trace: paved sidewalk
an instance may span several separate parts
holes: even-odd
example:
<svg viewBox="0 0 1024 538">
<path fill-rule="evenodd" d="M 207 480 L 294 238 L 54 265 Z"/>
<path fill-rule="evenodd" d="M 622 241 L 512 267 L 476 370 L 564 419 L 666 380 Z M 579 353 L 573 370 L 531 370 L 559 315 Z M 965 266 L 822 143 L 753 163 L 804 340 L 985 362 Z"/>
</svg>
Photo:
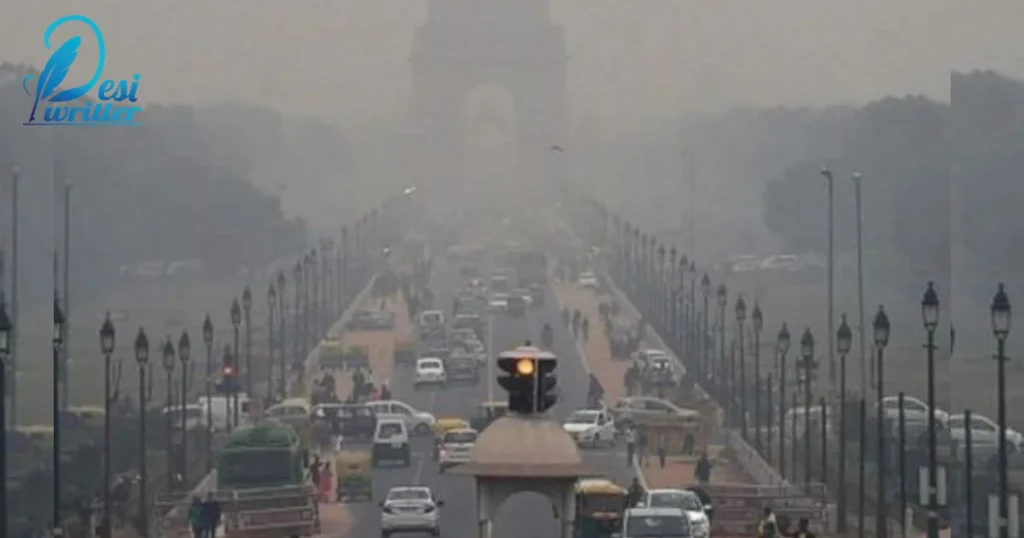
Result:
<svg viewBox="0 0 1024 538">
<path fill-rule="evenodd" d="M 610 344 L 604 332 L 599 309 L 601 303 L 612 298 L 607 295 L 598 295 L 596 291 L 583 288 L 573 283 L 555 282 L 553 286 L 557 299 L 562 307 L 570 311 L 579 310 L 589 322 L 589 338 L 580 344 L 585 356 L 586 366 L 598 380 L 604 390 L 606 404 L 611 405 L 625 394 L 623 379 L 629 362 L 625 360 L 615 360 L 611 359 Z M 620 314 L 619 319 L 626 320 Z M 570 329 L 566 334 L 572 334 Z"/>
<path fill-rule="evenodd" d="M 696 484 L 695 469 L 698 457 L 674 456 L 668 457 L 664 468 L 660 467 L 656 455 L 649 455 L 645 460 L 642 468 L 645 484 L 648 489 L 673 488 L 683 488 Z M 711 446 L 708 450 L 713 466 L 710 483 L 715 484 L 744 484 L 750 482 L 736 465 L 726 457 L 721 446 Z"/>
</svg>

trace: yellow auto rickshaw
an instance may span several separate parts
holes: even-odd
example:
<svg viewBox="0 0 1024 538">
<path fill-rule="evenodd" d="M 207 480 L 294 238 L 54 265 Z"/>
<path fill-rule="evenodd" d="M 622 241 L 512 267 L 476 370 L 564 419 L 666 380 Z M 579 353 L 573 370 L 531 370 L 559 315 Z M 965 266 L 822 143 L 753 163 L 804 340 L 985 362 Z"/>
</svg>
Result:
<svg viewBox="0 0 1024 538">
<path fill-rule="evenodd" d="M 482 403 L 478 406 L 477 415 L 470 420 L 470 427 L 475 430 L 481 432 L 492 423 L 507 414 L 508 410 L 508 405 L 507 401 L 491 401 Z"/>
<path fill-rule="evenodd" d="M 440 443 L 445 433 L 453 430 L 469 428 L 471 424 L 467 420 L 457 417 L 449 417 L 447 418 L 440 418 L 436 420 L 433 427 L 433 431 L 435 436 L 433 456 L 435 461 L 439 460 L 440 452 Z"/>
<path fill-rule="evenodd" d="M 367 452 L 359 451 L 341 451 L 335 458 L 334 466 L 336 490 L 338 501 L 344 501 L 364 499 L 368 500 L 372 499 L 372 475 L 371 456 Z"/>
<path fill-rule="evenodd" d="M 269 408 L 265 412 L 265 417 L 291 426 L 302 441 L 304 446 L 309 447 L 311 443 L 312 430 L 311 407 L 309 402 L 306 398 L 289 398 Z"/>
<path fill-rule="evenodd" d="M 606 479 L 583 479 L 577 482 L 575 490 L 575 505 L 574 534 L 575 538 L 608 538 L 613 534 L 621 532 L 622 515 L 626 507 L 627 490 Z"/>
</svg>

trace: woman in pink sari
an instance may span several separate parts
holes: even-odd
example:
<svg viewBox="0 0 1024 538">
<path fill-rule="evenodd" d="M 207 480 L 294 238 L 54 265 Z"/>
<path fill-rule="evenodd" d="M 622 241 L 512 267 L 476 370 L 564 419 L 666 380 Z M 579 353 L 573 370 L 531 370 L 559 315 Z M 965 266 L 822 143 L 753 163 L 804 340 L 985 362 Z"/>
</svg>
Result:
<svg viewBox="0 0 1024 538">
<path fill-rule="evenodd" d="M 330 498 L 333 475 L 331 471 L 329 463 L 324 463 L 319 475 L 319 481 L 318 485 L 320 502 L 330 502 Z"/>
</svg>

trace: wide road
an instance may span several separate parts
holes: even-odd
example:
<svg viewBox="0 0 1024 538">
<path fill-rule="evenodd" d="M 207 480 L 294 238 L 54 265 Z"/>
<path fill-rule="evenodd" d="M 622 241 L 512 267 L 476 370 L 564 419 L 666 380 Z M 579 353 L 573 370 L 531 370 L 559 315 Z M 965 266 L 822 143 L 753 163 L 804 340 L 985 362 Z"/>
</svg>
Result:
<svg viewBox="0 0 1024 538">
<path fill-rule="evenodd" d="M 532 307 L 525 318 L 512 318 L 500 314 L 492 315 L 487 344 L 492 357 L 477 386 L 449 385 L 445 387 L 414 390 L 412 368 L 397 369 L 391 382 L 393 398 L 404 401 L 418 410 L 429 411 L 437 417 L 472 417 L 479 403 L 489 400 L 503 400 L 508 396 L 496 383 L 497 370 L 493 362 L 496 354 L 520 345 L 528 338 L 539 343 L 542 325 L 549 322 L 555 330 L 555 351 L 560 360 L 557 371 L 562 400 L 551 412 L 555 419 L 561 421 L 572 411 L 585 406 L 588 378 L 573 341 L 561 327 L 559 307 L 552 290 L 548 289 L 544 306 Z M 442 536 L 469 538 L 477 536 L 475 492 L 473 478 L 450 474 L 439 475 L 431 456 L 431 441 L 427 439 L 415 440 L 413 462 L 409 468 L 379 469 L 374 474 L 374 502 L 349 505 L 353 520 L 352 537 L 367 538 L 380 536 L 378 503 L 392 486 L 419 484 L 430 486 L 445 503 L 442 512 Z M 558 526 L 548 499 L 534 492 L 513 496 L 502 506 L 495 522 L 495 538 L 558 538 Z M 449 313 L 454 298 L 460 288 L 459 266 L 437 258 L 431 278 L 431 288 L 435 295 L 435 305 Z M 585 453 L 586 462 L 620 484 L 627 485 L 635 476 L 620 450 L 604 449 Z"/>
</svg>

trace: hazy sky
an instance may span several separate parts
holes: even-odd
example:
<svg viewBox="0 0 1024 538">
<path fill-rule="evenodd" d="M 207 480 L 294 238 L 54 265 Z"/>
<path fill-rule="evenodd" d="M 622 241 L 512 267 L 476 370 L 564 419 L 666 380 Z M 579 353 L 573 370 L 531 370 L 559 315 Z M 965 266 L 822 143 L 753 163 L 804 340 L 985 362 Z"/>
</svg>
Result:
<svg viewBox="0 0 1024 538">
<path fill-rule="evenodd" d="M 1020 55 L 1018 31 L 1024 20 L 1024 1 L 990 0 L 974 3 L 952 0 L 552 0 L 552 17 L 566 28 L 570 58 L 569 93 L 573 116 L 626 125 L 699 109 L 713 109 L 736 104 L 812 105 L 866 100 L 890 93 L 925 93 L 947 101 L 949 68 L 993 68 L 1024 77 L 1024 55 Z M 0 8 L 0 59 L 41 65 L 49 55 L 42 45 L 42 33 L 53 18 L 79 12 L 95 19 L 105 33 L 108 51 L 106 78 L 127 78 L 136 72 L 142 74 L 141 100 L 197 103 L 232 100 L 270 104 L 285 112 L 345 122 L 364 122 L 400 111 L 409 92 L 410 74 L 407 63 L 414 30 L 425 18 L 426 0 L 46 0 L 5 0 Z M 85 72 L 92 68 L 94 44 L 88 43 L 78 66 Z M 57 32 L 58 45 L 73 32 Z"/>
</svg>

